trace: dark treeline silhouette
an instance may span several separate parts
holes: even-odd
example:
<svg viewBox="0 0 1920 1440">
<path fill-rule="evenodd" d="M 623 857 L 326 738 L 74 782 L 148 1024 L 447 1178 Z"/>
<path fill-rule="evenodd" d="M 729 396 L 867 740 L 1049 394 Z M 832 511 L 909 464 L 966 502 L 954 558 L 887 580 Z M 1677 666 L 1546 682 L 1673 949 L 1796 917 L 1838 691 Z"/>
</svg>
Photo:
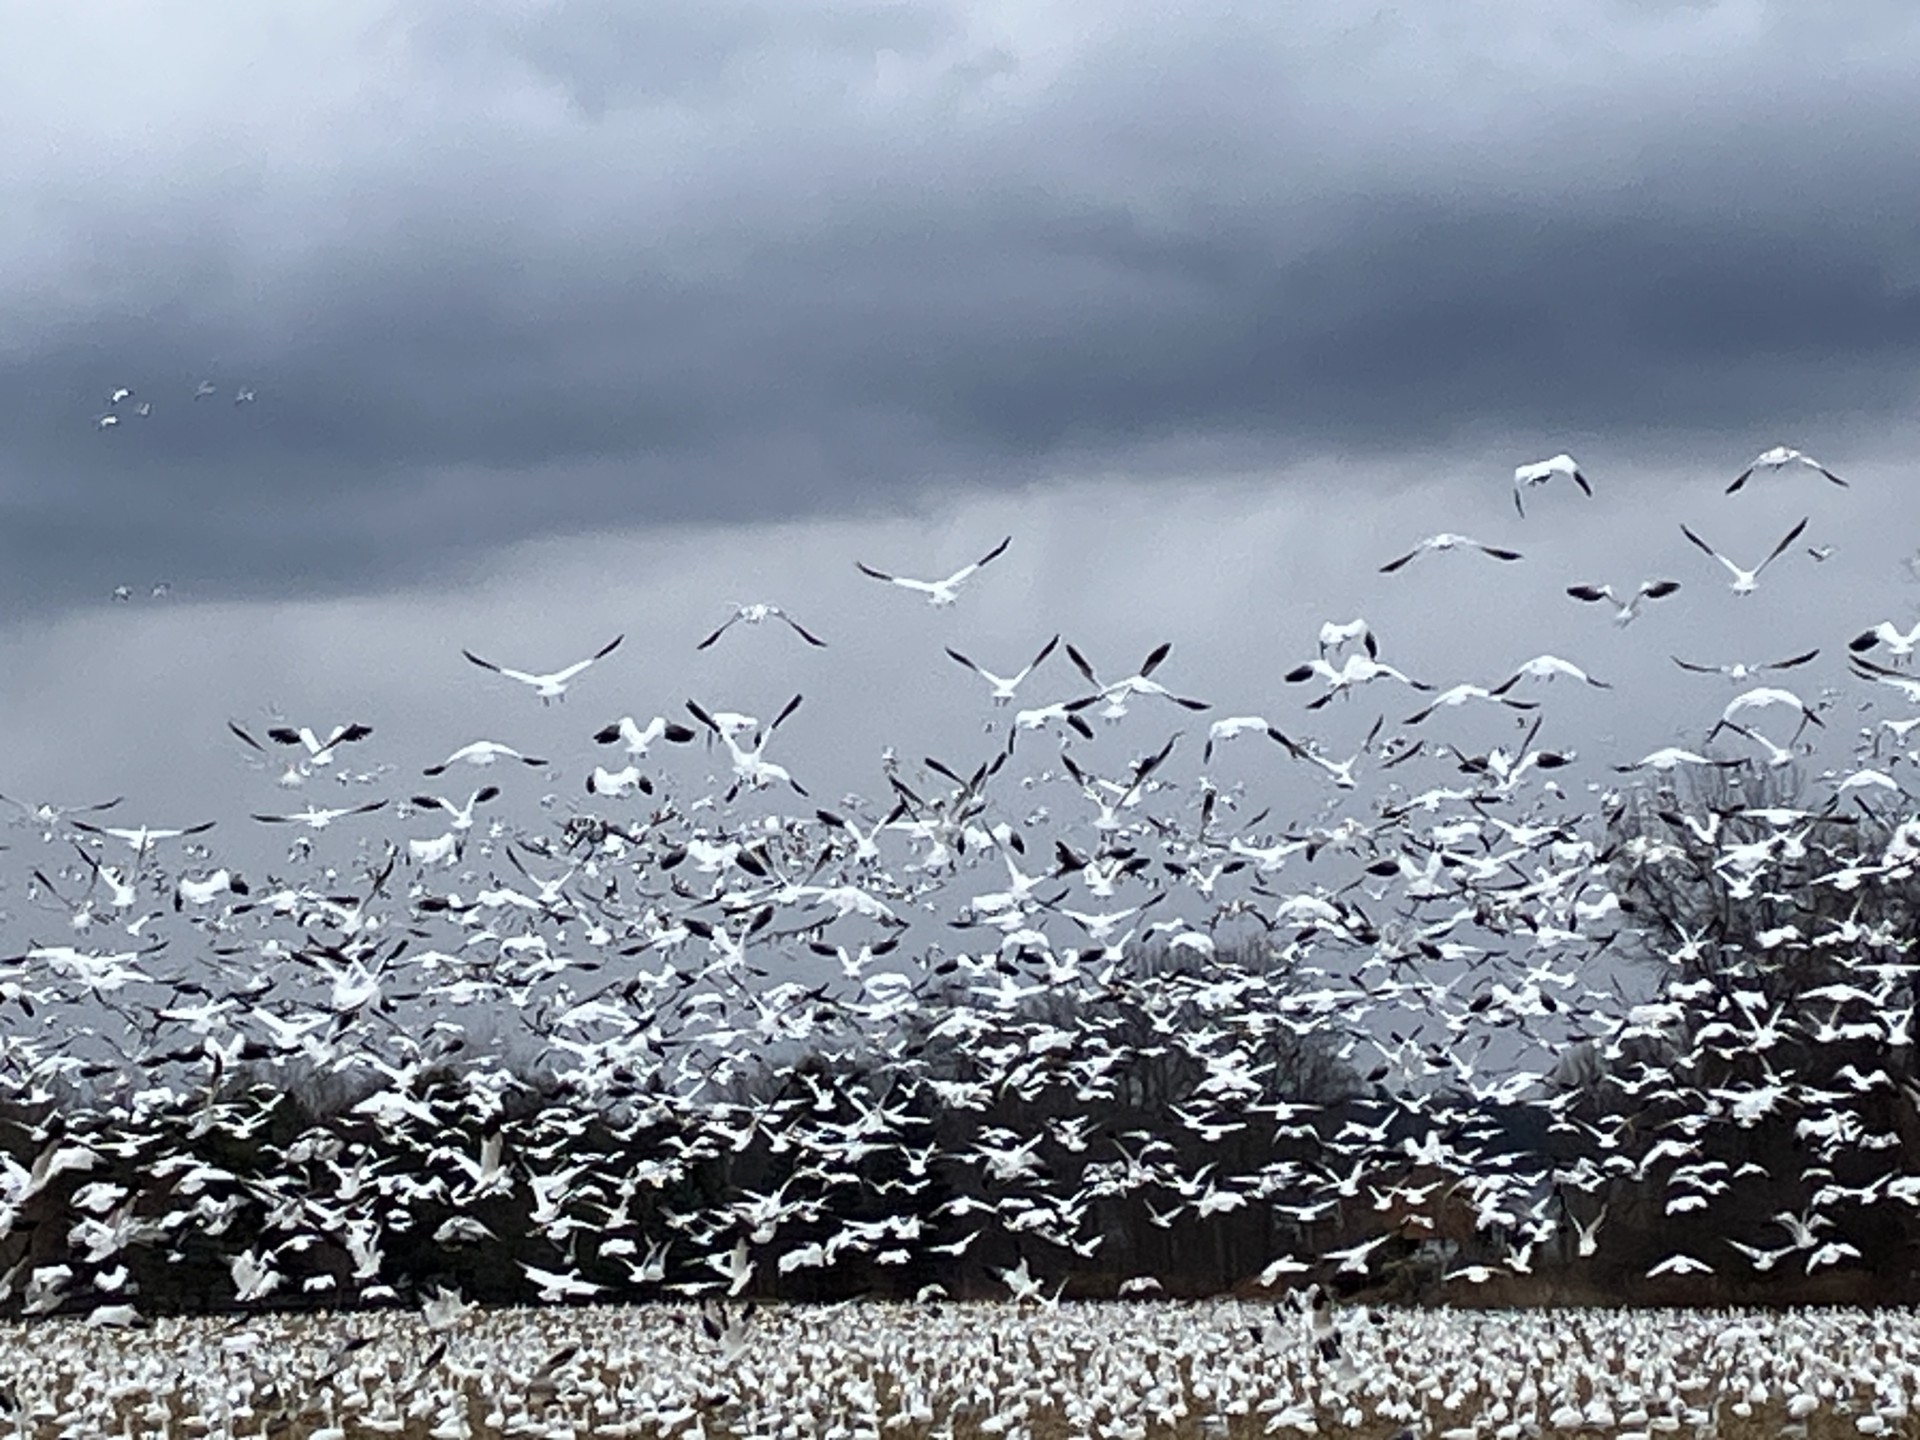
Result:
<svg viewBox="0 0 1920 1440">
<path fill-rule="evenodd" d="M 1594 1286 L 1629 1293 L 1647 1290 L 1646 1272 L 1678 1252 L 1712 1267 L 1712 1276 L 1677 1274 L 1662 1287 L 1722 1300 L 1863 1299 L 1909 1302 L 1920 1296 L 1920 1129 L 1914 1029 L 1915 826 L 1869 800 L 1821 796 L 1796 768 L 1697 767 L 1676 784 L 1626 796 L 1611 815 L 1611 867 L 1622 916 L 1618 950 L 1657 986 L 1647 1002 L 1622 1008 L 1610 1036 L 1569 1059 L 1551 1147 L 1558 1198 L 1583 1223 L 1604 1226 L 1604 1243 L 1586 1265 Z"/>
</svg>

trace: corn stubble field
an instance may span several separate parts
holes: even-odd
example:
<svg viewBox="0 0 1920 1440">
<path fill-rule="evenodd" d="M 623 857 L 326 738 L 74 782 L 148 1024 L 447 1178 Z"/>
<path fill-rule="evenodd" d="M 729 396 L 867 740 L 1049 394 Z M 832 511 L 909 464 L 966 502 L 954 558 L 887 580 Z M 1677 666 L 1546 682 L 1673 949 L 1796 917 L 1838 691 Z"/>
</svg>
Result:
<svg viewBox="0 0 1920 1440">
<path fill-rule="evenodd" d="M 1273 1302 L 858 1305 L 721 1310 L 676 1306 L 346 1313 L 157 1320 L 150 1328 L 115 1330 L 62 1321 L 9 1325 L 2 1334 L 5 1424 L 20 1436 L 421 1437 L 513 1436 L 906 1437 L 1360 1436 L 1484 1440 L 1556 1435 L 1829 1437 L 1916 1433 L 1910 1398 L 1920 1384 L 1920 1326 L 1911 1310 L 1597 1311 L 1313 1310 L 1301 1296 Z"/>
</svg>

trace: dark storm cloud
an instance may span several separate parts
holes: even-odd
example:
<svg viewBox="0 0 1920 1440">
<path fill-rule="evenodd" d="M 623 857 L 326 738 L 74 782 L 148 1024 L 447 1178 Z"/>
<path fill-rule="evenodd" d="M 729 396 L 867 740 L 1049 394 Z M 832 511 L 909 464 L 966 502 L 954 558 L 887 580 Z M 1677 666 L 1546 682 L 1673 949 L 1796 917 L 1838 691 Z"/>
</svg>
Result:
<svg viewBox="0 0 1920 1440">
<path fill-rule="evenodd" d="M 1900 82 L 1920 33 L 1900 12 L 1860 4 L 1818 31 L 1753 7 L 1469 6 L 1432 20 L 1311 9 L 1270 25 L 1221 11 L 1116 7 L 1091 17 L 1039 7 L 736 4 L 434 7 L 302 21 L 291 39 L 259 30 L 160 37 L 182 79 L 155 97 L 135 85 L 30 116 L 25 216 L 0 242 L 16 261 L 0 293 L 13 332 L 0 358 L 0 505 L 25 559 L 1 584 L 19 601 L 132 570 L 190 569 L 212 589 L 398 581 L 508 536 L 602 525 L 847 510 L 918 485 L 1013 483 L 1081 463 L 1118 467 L 1165 441 L 1230 443 L 1243 455 L 1401 453 L 1502 436 L 1732 436 L 1735 449 L 1910 407 L 1920 335 L 1920 104 Z M 154 399 L 153 418 L 95 431 L 111 386 Z M 76 20 L 40 17 L 15 66 L 62 48 Z M 118 57 L 144 79 L 136 35 Z"/>
</svg>

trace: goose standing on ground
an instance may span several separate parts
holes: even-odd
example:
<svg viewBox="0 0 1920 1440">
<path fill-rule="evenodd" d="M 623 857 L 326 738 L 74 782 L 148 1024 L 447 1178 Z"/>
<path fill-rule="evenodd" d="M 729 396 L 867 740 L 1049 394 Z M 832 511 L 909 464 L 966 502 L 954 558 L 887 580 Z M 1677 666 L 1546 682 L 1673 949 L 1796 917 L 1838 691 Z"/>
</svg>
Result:
<svg viewBox="0 0 1920 1440">
<path fill-rule="evenodd" d="M 1683 523 L 1680 528 L 1691 543 L 1724 566 L 1733 577 L 1730 588 L 1735 595 L 1750 594 L 1755 590 L 1760 574 L 1796 540 L 1808 525 L 1808 517 L 1803 517 L 1776 545 L 1763 560 L 1751 570 L 1741 567 L 1719 553 Z"/>
<path fill-rule="evenodd" d="M 1545 460 L 1521 465 L 1515 469 L 1513 497 L 1516 511 L 1524 518 L 1522 493 L 1526 488 L 1543 486 L 1555 478 L 1563 476 L 1570 479 L 1589 497 L 1593 494 L 1592 488 L 1571 456 L 1563 452 Z"/>
<path fill-rule="evenodd" d="M 929 604 L 935 607 L 951 606 L 958 598 L 959 587 L 977 571 L 1001 555 L 1009 546 L 1012 538 L 1010 534 L 979 559 L 941 580 L 927 581 L 898 576 L 856 560 L 856 568 L 863 574 L 925 595 Z"/>
<path fill-rule="evenodd" d="M 777 619 L 783 622 L 809 645 L 825 648 L 827 643 L 812 633 L 777 605 L 756 603 L 737 606 L 733 615 L 697 645 L 696 650 L 704 650 L 713 646 L 737 622 L 757 626 L 770 619 Z"/>
<path fill-rule="evenodd" d="M 1444 532 L 1423 539 L 1411 551 L 1379 567 L 1380 573 L 1393 573 L 1420 555 L 1428 553 L 1437 553 L 1466 548 L 1477 549 L 1492 558 L 1503 561 L 1518 561 L 1524 557 L 1518 552 L 1490 545 L 1467 536 Z"/>
<path fill-rule="evenodd" d="M 571 682 L 593 664 L 611 654 L 624 641 L 624 633 L 617 636 L 589 657 L 553 672 L 536 674 L 501 666 L 478 656 L 469 650 L 463 650 L 462 654 L 475 665 L 532 687 L 544 704 L 563 698 Z"/>
<path fill-rule="evenodd" d="M 1786 446 L 1775 446 L 1758 455 L 1735 479 L 1724 493 L 1731 494 L 1741 489 L 1758 470 L 1779 470 L 1790 465 L 1797 464 L 1813 469 L 1836 486 L 1847 487 L 1847 482 L 1820 463 L 1804 453 Z"/>
</svg>

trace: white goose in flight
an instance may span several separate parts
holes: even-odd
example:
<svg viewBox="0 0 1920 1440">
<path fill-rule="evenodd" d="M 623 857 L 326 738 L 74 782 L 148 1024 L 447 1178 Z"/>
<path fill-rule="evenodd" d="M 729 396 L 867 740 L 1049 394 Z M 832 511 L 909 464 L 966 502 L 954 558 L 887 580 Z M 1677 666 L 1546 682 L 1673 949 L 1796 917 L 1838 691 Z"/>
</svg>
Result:
<svg viewBox="0 0 1920 1440">
<path fill-rule="evenodd" d="M 1745 762 L 1737 760 L 1716 759 L 1676 746 L 1669 746 L 1654 751 L 1631 764 L 1615 765 L 1616 770 L 1626 774 L 1642 768 L 1664 773 L 1671 772 L 1683 765 L 1723 768 L 1734 768 Z"/>
<path fill-rule="evenodd" d="M 143 826 L 136 828 L 104 827 L 86 821 L 72 820 L 68 823 L 75 829 L 100 836 L 117 839 L 125 843 L 142 859 L 161 841 L 195 836 L 211 830 L 216 822 L 211 820 L 190 826 L 177 828 L 160 828 Z"/>
<path fill-rule="evenodd" d="M 318 767 L 333 763 L 335 747 L 360 741 L 374 733 L 371 726 L 356 722 L 334 726 L 324 742 L 310 727 L 281 725 L 270 727 L 266 733 L 269 739 L 280 745 L 305 747 L 310 763 Z M 232 733 L 252 748 L 264 754 L 264 747 L 243 727 L 230 719 L 227 726 Z"/>
<path fill-rule="evenodd" d="M 325 829 L 336 821 L 353 815 L 371 813 L 385 807 L 388 802 L 383 798 L 355 806 L 326 808 L 310 806 L 303 811 L 287 814 L 253 813 L 252 818 L 259 822 L 280 824 L 284 823 L 299 824 L 314 830 Z"/>
<path fill-rule="evenodd" d="M 1327 621 L 1322 624 L 1318 633 L 1319 652 L 1323 659 L 1330 658 L 1351 644 L 1357 643 L 1363 646 L 1370 657 L 1377 657 L 1377 640 L 1369 624 L 1364 617 L 1358 617 L 1346 622 Z"/>
<path fill-rule="evenodd" d="M 1565 477 L 1572 480 L 1588 497 L 1593 494 L 1591 486 L 1572 457 L 1564 452 L 1545 460 L 1521 465 L 1514 472 L 1514 502 L 1517 512 L 1524 518 L 1522 494 L 1525 489 L 1545 485 L 1557 477 Z"/>
<path fill-rule="evenodd" d="M 1123 679 L 1107 682 L 1100 681 L 1090 662 L 1070 643 L 1067 647 L 1068 657 L 1098 693 L 1090 699 L 1104 701 L 1103 718 L 1116 721 L 1125 715 L 1129 700 L 1137 696 L 1158 696 L 1188 710 L 1210 709 L 1210 702 L 1179 696 L 1150 678 L 1172 651 L 1172 642 L 1163 642 L 1150 652 L 1136 673 Z"/>
<path fill-rule="evenodd" d="M 1731 494 L 1741 489 L 1758 470 L 1777 471 L 1791 465 L 1797 464 L 1814 470 L 1836 486 L 1847 487 L 1847 482 L 1816 460 L 1800 451 L 1786 446 L 1775 446 L 1760 454 L 1729 485 L 1725 493 Z"/>
<path fill-rule="evenodd" d="M 1467 536 L 1445 532 L 1424 538 L 1409 552 L 1380 566 L 1380 573 L 1393 573 L 1420 555 L 1428 553 L 1437 553 L 1466 548 L 1477 549 L 1494 559 L 1511 562 L 1524 558 L 1519 552 L 1490 545 Z"/>
<path fill-rule="evenodd" d="M 463 806 L 446 797 L 422 794 L 411 797 L 409 804 L 421 810 L 442 810 L 448 815 L 451 828 L 455 831 L 466 831 L 474 824 L 476 807 L 496 799 L 501 792 L 498 786 L 489 784 L 472 792 Z"/>
<path fill-rule="evenodd" d="M 1400 723 L 1410 726 L 1422 723 L 1440 708 L 1458 708 L 1471 701 L 1484 700 L 1516 709 L 1533 709 L 1538 707 L 1538 702 L 1515 699 L 1476 684 L 1459 683 L 1437 694 L 1429 704 Z"/>
<path fill-rule="evenodd" d="M 1903 632 L 1891 620 L 1882 620 L 1850 641 L 1849 650 L 1857 656 L 1884 644 L 1893 660 L 1902 661 L 1910 659 L 1920 641 L 1920 621 Z"/>
<path fill-rule="evenodd" d="M 1550 682 L 1557 678 L 1566 677 L 1595 688 L 1610 689 L 1611 685 L 1590 675 L 1577 665 L 1551 654 L 1542 654 L 1525 661 L 1505 680 L 1492 688 L 1491 693 L 1496 696 L 1503 695 L 1523 679 L 1535 679 Z"/>
<path fill-rule="evenodd" d="M 1348 654 L 1337 668 L 1324 658 L 1318 658 L 1300 665 L 1286 673 L 1284 680 L 1289 683 L 1304 683 L 1318 677 L 1328 684 L 1327 692 L 1307 704 L 1308 709 L 1320 709 L 1337 694 L 1350 693 L 1355 686 L 1380 679 L 1394 680 L 1422 692 L 1432 692 L 1434 685 L 1413 679 L 1394 666 L 1378 661 L 1368 654 L 1354 652 Z"/>
<path fill-rule="evenodd" d="M 1203 763 L 1210 763 L 1216 746 L 1233 740 L 1244 734 L 1265 733 L 1277 743 L 1287 743 L 1282 735 L 1264 716 L 1244 715 L 1224 718 L 1213 722 L 1209 727 L 1203 753 Z"/>
<path fill-rule="evenodd" d="M 1001 555 L 1010 546 L 1010 534 L 979 559 L 941 580 L 927 581 L 898 576 L 856 560 L 856 568 L 863 574 L 925 595 L 930 606 L 937 607 L 951 606 L 957 601 L 960 586 L 977 571 Z"/>
<path fill-rule="evenodd" d="M 694 740 L 696 733 L 688 727 L 656 715 L 643 728 L 630 716 L 624 716 L 618 721 L 604 727 L 593 736 L 596 742 L 603 745 L 622 743 L 628 757 L 643 758 L 647 756 L 653 743 L 663 738 L 672 743 L 683 744 Z"/>
<path fill-rule="evenodd" d="M 696 650 L 704 650 L 714 645 L 730 628 L 739 623 L 757 626 L 771 619 L 782 621 L 804 641 L 812 646 L 825 648 L 827 643 L 809 631 L 779 606 L 761 603 L 737 605 L 733 615 L 697 645 Z"/>
<path fill-rule="evenodd" d="M 1688 661 L 1676 655 L 1671 657 L 1680 668 L 1695 673 L 1720 675 L 1736 683 L 1743 683 L 1765 671 L 1790 669 L 1810 662 L 1821 653 L 1817 647 L 1777 661 L 1756 663 L 1736 662 L 1717 665 L 1709 665 Z"/>
<path fill-rule="evenodd" d="M 438 776 L 454 764 L 463 763 L 476 767 L 487 767 L 503 759 L 516 760 L 531 767 L 545 766 L 547 760 L 526 755 L 500 742 L 479 740 L 459 748 L 438 764 L 423 769 L 423 774 L 430 777 Z"/>
<path fill-rule="evenodd" d="M 544 704 L 563 698 L 571 682 L 596 662 L 612 653 L 624 641 L 624 633 L 617 636 L 589 657 L 553 672 L 536 674 L 501 666 L 476 655 L 472 651 L 462 650 L 463 655 L 475 665 L 532 687 Z"/>
<path fill-rule="evenodd" d="M 1576 585 L 1567 587 L 1566 593 L 1571 597 L 1584 602 L 1610 602 L 1615 606 L 1614 623 L 1622 628 L 1637 618 L 1643 603 L 1666 598 L 1681 589 L 1680 583 L 1672 580 L 1649 580 L 1642 581 L 1630 597 L 1622 600 L 1610 585 Z"/>
<path fill-rule="evenodd" d="M 1005 707 L 1016 697 L 1017 687 L 1051 654 L 1058 644 L 1061 637 L 1057 634 L 1044 644 L 1026 666 L 1011 676 L 1000 676 L 986 670 L 962 653 L 951 647 L 945 647 L 948 656 L 988 682 L 992 689 L 992 703 L 998 707 Z"/>
<path fill-rule="evenodd" d="M 1778 687 L 1759 686 L 1745 691 L 1728 704 L 1716 729 L 1735 726 L 1737 716 L 1749 710 L 1769 708 L 1784 708 L 1794 710 L 1801 719 L 1794 738 L 1810 724 L 1823 729 L 1825 725 L 1813 707 L 1792 691 Z M 1711 730 L 1707 738 L 1712 739 Z"/>
<path fill-rule="evenodd" d="M 1776 545 L 1762 561 L 1750 570 L 1743 568 L 1719 553 L 1683 523 L 1680 528 L 1691 543 L 1724 566 L 1733 577 L 1730 587 L 1735 595 L 1751 594 L 1756 588 L 1759 576 L 1772 562 L 1788 549 L 1808 525 L 1808 517 L 1803 517 Z"/>
<path fill-rule="evenodd" d="M 104 812 L 115 808 L 124 802 L 124 796 L 117 796 L 107 801 L 84 805 L 60 806 L 48 802 L 32 803 L 0 793 L 0 801 L 14 806 L 35 823 L 44 827 L 55 827 L 63 820 L 72 815 Z M 51 834 L 51 828 L 46 833 Z"/>
<path fill-rule="evenodd" d="M 767 726 L 755 734 L 751 747 L 742 746 L 737 728 L 725 723 L 730 717 L 724 712 L 712 714 L 692 700 L 686 701 L 689 712 L 723 742 L 731 757 L 735 783 L 727 797 L 730 801 L 741 786 L 755 791 L 777 782 L 783 782 L 802 796 L 809 794 L 784 767 L 764 760 L 764 748 L 774 733 L 802 704 L 803 695 L 796 693 Z"/>
</svg>

